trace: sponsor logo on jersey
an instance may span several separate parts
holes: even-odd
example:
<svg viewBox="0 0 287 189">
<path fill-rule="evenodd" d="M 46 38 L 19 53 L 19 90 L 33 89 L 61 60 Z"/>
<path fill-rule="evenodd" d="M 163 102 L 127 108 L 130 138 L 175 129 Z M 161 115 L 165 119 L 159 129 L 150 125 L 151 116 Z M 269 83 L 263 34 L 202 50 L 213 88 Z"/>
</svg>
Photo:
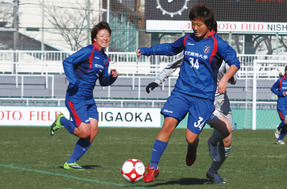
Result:
<svg viewBox="0 0 287 189">
<path fill-rule="evenodd" d="M 96 56 L 93 58 L 97 59 L 101 59 L 99 57 Z"/>
<path fill-rule="evenodd" d="M 174 112 L 166 109 L 164 109 L 163 112 L 169 113 L 173 113 Z"/>
<path fill-rule="evenodd" d="M 187 45 L 194 46 L 194 44 L 189 42 L 188 41 Z"/>
<path fill-rule="evenodd" d="M 104 69 L 104 66 L 103 66 L 99 64 L 95 64 L 96 69 L 97 68 Z"/>
<path fill-rule="evenodd" d="M 192 56 L 198 58 L 204 59 L 208 59 L 208 56 L 206 55 L 201 54 L 189 51 L 185 51 L 184 54 L 190 56 Z"/>
</svg>

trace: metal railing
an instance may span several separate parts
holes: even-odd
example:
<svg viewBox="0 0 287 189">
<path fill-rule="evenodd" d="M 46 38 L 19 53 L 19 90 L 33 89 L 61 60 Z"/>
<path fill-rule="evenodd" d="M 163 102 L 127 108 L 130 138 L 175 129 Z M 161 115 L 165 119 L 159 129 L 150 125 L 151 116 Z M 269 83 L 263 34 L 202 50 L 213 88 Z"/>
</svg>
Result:
<svg viewBox="0 0 287 189">
<path fill-rule="evenodd" d="M 62 61 L 74 52 L 43 51 L 0 51 L 0 73 L 22 74 L 63 74 L 64 72 L 62 65 Z M 110 60 L 110 67 L 117 69 L 120 75 L 138 74 L 141 75 L 154 75 L 160 72 L 164 66 L 175 58 L 175 56 L 149 56 L 151 57 L 142 56 L 139 60 L 136 56 L 135 52 L 110 52 L 108 53 Z M 251 77 L 253 73 L 254 61 L 261 62 L 262 64 L 258 66 L 260 76 L 265 77 L 276 77 L 279 71 L 283 69 L 287 63 L 287 56 L 283 55 L 238 55 L 238 57 L 241 62 L 241 68 L 239 72 L 239 78 Z M 274 65 L 270 64 L 277 61 L 282 63 Z"/>
</svg>

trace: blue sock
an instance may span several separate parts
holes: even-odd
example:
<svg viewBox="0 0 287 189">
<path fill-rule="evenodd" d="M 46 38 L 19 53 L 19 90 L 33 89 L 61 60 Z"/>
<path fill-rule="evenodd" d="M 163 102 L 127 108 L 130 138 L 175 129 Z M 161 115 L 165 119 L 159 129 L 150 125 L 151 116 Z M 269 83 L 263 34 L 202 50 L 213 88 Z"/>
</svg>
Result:
<svg viewBox="0 0 287 189">
<path fill-rule="evenodd" d="M 283 122 L 282 120 L 278 127 L 279 130 L 285 127 L 283 126 L 286 126 L 285 121 L 284 123 L 284 119 Z"/>
<path fill-rule="evenodd" d="M 281 135 L 280 133 L 278 140 L 282 140 L 285 136 L 287 132 L 287 130 L 286 129 L 282 129 L 281 131 Z"/>
<path fill-rule="evenodd" d="M 67 162 L 68 163 L 73 163 L 80 159 L 85 153 L 87 151 L 91 144 L 88 140 L 81 138 L 77 141 L 77 142 L 74 148 L 74 150 L 71 156 Z"/>
<path fill-rule="evenodd" d="M 151 157 L 151 162 L 150 167 L 154 167 L 156 169 L 158 168 L 158 164 L 161 157 L 164 151 L 168 144 L 167 142 L 164 142 L 156 139 L 154 143 Z"/>
<path fill-rule="evenodd" d="M 74 134 L 74 129 L 75 131 L 76 126 L 73 122 L 69 120 L 64 117 L 61 117 L 60 119 L 60 123 L 72 134 Z"/>
</svg>

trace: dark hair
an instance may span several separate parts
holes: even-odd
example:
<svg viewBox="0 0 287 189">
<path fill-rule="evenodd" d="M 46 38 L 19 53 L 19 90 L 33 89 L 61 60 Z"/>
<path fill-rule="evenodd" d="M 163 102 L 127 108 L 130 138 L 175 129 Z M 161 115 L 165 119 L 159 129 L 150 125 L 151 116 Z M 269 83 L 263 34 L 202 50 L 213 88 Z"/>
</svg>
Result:
<svg viewBox="0 0 287 189">
<path fill-rule="evenodd" d="M 285 70 L 283 75 L 280 71 L 279 76 L 279 77 L 283 77 L 285 75 L 287 68 L 287 66 L 285 66 Z"/>
<path fill-rule="evenodd" d="M 206 4 L 204 3 L 198 3 L 191 8 L 189 12 L 189 18 L 191 21 L 195 19 L 198 19 L 204 22 L 207 26 L 209 30 L 216 29 L 215 33 L 217 30 L 217 24 L 215 20 L 214 15 L 213 9 Z"/>
<path fill-rule="evenodd" d="M 110 35 L 111 35 L 112 32 L 110 28 L 108 23 L 104 21 L 99 22 L 97 25 L 95 25 L 91 31 L 91 40 L 92 44 L 94 42 L 94 38 L 96 38 L 96 36 L 100 30 L 105 29 L 107 29 Z"/>
</svg>

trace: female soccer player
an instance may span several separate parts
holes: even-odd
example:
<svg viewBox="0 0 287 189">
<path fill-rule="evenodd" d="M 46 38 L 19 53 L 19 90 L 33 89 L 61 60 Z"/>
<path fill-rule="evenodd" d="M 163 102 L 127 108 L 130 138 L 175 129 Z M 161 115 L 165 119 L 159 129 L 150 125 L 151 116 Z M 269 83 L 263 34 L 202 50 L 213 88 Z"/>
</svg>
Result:
<svg viewBox="0 0 287 189">
<path fill-rule="evenodd" d="M 96 136 L 98 131 L 98 112 L 96 104 L 93 98 L 93 90 L 97 79 L 99 79 L 100 84 L 103 86 L 111 85 L 116 80 L 118 75 L 116 70 L 112 69 L 109 75 L 109 58 L 104 52 L 110 43 L 111 30 L 107 22 L 102 21 L 95 26 L 94 27 L 91 32 L 91 38 L 92 44 L 81 49 L 64 60 L 63 63 L 64 70 L 69 84 L 67 91 L 65 100 L 66 106 L 69 111 L 73 121 L 66 119 L 62 113 L 58 115 L 55 121 L 50 127 L 50 134 L 53 136 L 57 130 L 63 126 L 72 134 L 79 137 L 79 139 L 75 146 L 72 154 L 68 160 L 64 165 L 64 169 L 73 170 L 83 170 L 85 169 L 76 162 L 82 157 L 88 149 Z"/>
<path fill-rule="evenodd" d="M 281 122 L 278 127 L 277 125 L 275 132 L 275 135 L 277 139 L 277 144 L 285 145 L 283 144 L 286 144 L 282 140 L 285 136 L 287 132 L 287 98 L 286 94 L 287 88 L 287 77 L 286 79 L 287 71 L 287 65 L 285 68 L 285 73 L 284 75 L 280 74 L 280 78 L 275 82 L 271 88 L 271 91 L 278 96 L 277 105 L 277 109 Z"/>
<path fill-rule="evenodd" d="M 189 145 L 188 156 L 190 165 L 192 165 L 196 157 L 196 149 L 198 145 L 198 136 L 202 130 L 215 108 L 213 103 L 217 85 L 219 93 L 224 93 L 227 86 L 227 82 L 237 71 L 240 67 L 240 63 L 236 56 L 236 52 L 212 30 L 215 21 L 213 11 L 210 7 L 203 3 L 199 3 L 192 7 L 189 13 L 189 18 L 192 22 L 192 28 L 194 33 L 183 36 L 173 43 L 166 43 L 153 46 L 149 48 L 141 48 L 137 50 L 137 56 L 144 55 L 175 55 L 184 50 L 184 58 L 175 87 L 161 111 L 165 117 L 163 125 L 154 143 L 151 158 L 151 163 L 147 174 L 144 179 L 144 182 L 152 182 L 159 173 L 158 166 L 159 161 L 168 143 L 170 136 L 178 124 L 185 116 L 189 112 L 186 134 L 186 139 Z M 217 84 L 216 79 L 217 73 L 223 59 L 230 65 L 230 68 Z"/>
<path fill-rule="evenodd" d="M 226 183 L 226 180 L 219 175 L 218 171 L 228 156 L 231 149 L 232 137 L 232 133 L 235 128 L 233 121 L 232 111 L 231 111 L 229 99 L 226 93 L 221 94 L 216 91 L 214 100 L 215 110 L 207 122 L 210 125 L 215 129 L 213 133 L 208 141 L 208 145 L 210 149 L 210 155 L 213 160 L 211 166 L 207 172 L 206 176 L 214 183 Z M 157 76 L 154 81 L 148 84 L 146 88 L 147 93 L 157 87 L 165 81 L 177 68 L 181 66 L 183 58 L 183 55 L 181 54 L 173 61 L 168 64 Z M 217 77 L 218 82 L 224 74 L 225 74 L 229 67 L 224 61 L 220 66 Z M 237 73 L 227 82 L 234 85 L 237 80 Z M 189 159 L 187 155 L 186 162 L 189 167 Z M 226 137 L 226 130 L 231 133 Z M 214 146 L 218 147 L 214 152 Z M 218 29 L 214 28 L 214 32 Z"/>
</svg>

